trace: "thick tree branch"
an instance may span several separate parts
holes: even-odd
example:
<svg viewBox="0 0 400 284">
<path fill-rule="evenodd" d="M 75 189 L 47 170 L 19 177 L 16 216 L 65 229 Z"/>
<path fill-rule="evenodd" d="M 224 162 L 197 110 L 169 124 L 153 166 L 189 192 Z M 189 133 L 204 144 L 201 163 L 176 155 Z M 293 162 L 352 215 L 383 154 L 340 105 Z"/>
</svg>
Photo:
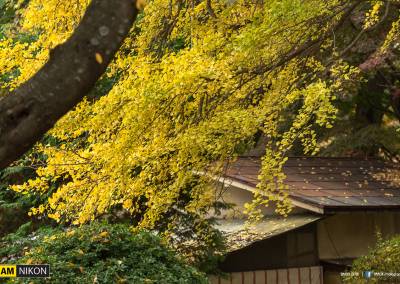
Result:
<svg viewBox="0 0 400 284">
<path fill-rule="evenodd" d="M 98 79 L 105 71 L 107 66 L 114 56 L 128 33 L 137 15 L 137 11 L 134 0 L 92 0 L 80 24 L 71 37 L 63 44 L 51 51 L 49 61 L 29 80 L 14 91 L 0 100 L 0 169 L 4 168 L 17 159 L 28 150 L 65 114 L 70 110 L 91 90 Z"/>
</svg>

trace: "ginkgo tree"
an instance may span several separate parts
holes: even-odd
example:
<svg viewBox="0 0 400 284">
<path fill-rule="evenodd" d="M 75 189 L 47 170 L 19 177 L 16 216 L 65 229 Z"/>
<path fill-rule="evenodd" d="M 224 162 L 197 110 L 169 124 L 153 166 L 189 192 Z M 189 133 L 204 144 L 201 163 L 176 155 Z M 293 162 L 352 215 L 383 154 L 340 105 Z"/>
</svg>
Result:
<svg viewBox="0 0 400 284">
<path fill-rule="evenodd" d="M 388 53 L 399 39 L 399 15 L 391 7 L 397 7 L 399 1 L 325 1 L 315 0 L 233 1 L 217 0 L 213 1 L 151 0 L 147 4 L 103 78 L 112 81 L 112 87 L 99 95 L 86 97 L 74 110 L 67 113 L 49 133 L 58 143 L 38 143 L 34 149 L 47 157 L 45 162 L 32 159 L 32 166 L 36 168 L 37 178 L 11 188 L 20 192 L 45 194 L 55 182 L 58 186 L 47 202 L 31 210 L 32 214 L 46 214 L 57 221 L 84 224 L 116 208 L 124 208 L 139 228 L 162 229 L 168 235 L 181 228 L 184 220 L 190 220 L 191 227 L 206 228 L 208 212 L 216 205 L 215 186 L 210 178 L 222 174 L 227 164 L 254 145 L 254 137 L 262 133 L 267 139 L 266 152 L 263 158 L 259 184 L 252 203 L 247 205 L 247 213 L 259 219 L 259 206 L 266 206 L 271 199 L 277 201 L 279 213 L 287 214 L 290 210 L 282 169 L 290 150 L 298 140 L 307 154 L 318 152 L 317 129 L 332 127 L 337 110 L 334 103 L 337 96 L 344 96 L 356 88 L 362 77 L 360 69 L 347 61 L 345 56 L 360 36 L 346 33 L 346 27 L 354 14 L 362 15 L 363 30 L 372 29 L 390 11 L 384 38 L 375 54 Z M 30 0 L 27 7 L 19 11 L 21 20 L 1 42 L 0 71 L 11 74 L 2 88 L 17 90 L 52 60 L 52 55 L 63 57 L 58 50 L 50 51 L 74 32 L 91 1 Z M 45 83 L 57 87 L 71 74 L 57 72 Z M 29 45 L 18 40 L 17 33 L 34 34 L 34 39 Z M 97 52 L 91 52 L 91 61 L 103 66 L 107 61 Z M 61 86 L 66 94 L 76 83 L 73 75 L 71 80 Z M 93 38 L 88 41 L 96 47 L 101 38 Z"/>
<path fill-rule="evenodd" d="M 28 73 L 24 74 L 23 68 L 18 69 L 22 76 L 24 82 L 8 95 L 2 98 L 0 106 L 0 168 L 4 168 L 28 150 L 46 132 L 50 129 L 59 118 L 76 105 L 91 88 L 102 74 L 128 32 L 137 14 L 135 2 L 131 0 L 125 1 L 94 1 L 89 5 L 81 22 L 69 39 L 60 37 L 55 38 L 53 34 L 42 30 L 40 34 L 50 36 L 46 39 L 42 35 L 41 40 L 47 40 L 49 45 L 47 50 L 21 43 L 14 44 L 13 40 L 3 40 L 0 45 L 2 62 L 1 67 L 3 72 L 11 72 L 19 63 L 21 59 L 12 52 L 18 50 L 21 57 L 34 53 L 35 64 L 30 65 Z M 62 18 L 62 14 L 52 15 L 57 22 L 51 27 L 61 33 L 67 33 L 74 27 L 61 24 L 58 20 Z M 45 22 L 46 16 L 42 14 L 41 20 Z M 78 9 L 79 13 L 83 15 L 84 9 Z M 9 50 L 6 46 L 11 47 L 12 51 Z M 79 5 L 79 1 L 74 4 Z"/>
</svg>

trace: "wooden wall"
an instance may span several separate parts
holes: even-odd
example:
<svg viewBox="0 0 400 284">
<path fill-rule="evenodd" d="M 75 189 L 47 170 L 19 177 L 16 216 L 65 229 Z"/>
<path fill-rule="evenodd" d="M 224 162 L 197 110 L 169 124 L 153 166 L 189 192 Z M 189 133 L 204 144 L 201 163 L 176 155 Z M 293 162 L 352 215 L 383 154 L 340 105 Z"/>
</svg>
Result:
<svg viewBox="0 0 400 284">
<path fill-rule="evenodd" d="M 323 284 L 323 272 L 322 267 L 318 266 L 313 267 L 293 268 L 286 269 L 266 270 L 227 273 L 225 277 L 217 276 L 209 276 L 209 284 Z"/>
<path fill-rule="evenodd" d="M 369 249 L 376 245 L 376 238 L 377 232 L 381 233 L 383 238 L 389 238 L 400 233 L 400 212 L 390 211 L 382 211 L 375 212 L 362 212 L 340 213 L 325 219 L 317 223 L 318 246 L 319 260 L 348 259 L 357 258 L 368 253 Z"/>
<path fill-rule="evenodd" d="M 288 232 L 277 235 L 261 241 L 256 242 L 244 248 L 228 253 L 223 261 L 219 266 L 222 271 L 228 272 L 252 271 L 257 270 L 304 267 L 310 267 L 319 265 L 316 235 L 316 225 L 312 223 L 299 228 L 294 229 Z"/>
</svg>

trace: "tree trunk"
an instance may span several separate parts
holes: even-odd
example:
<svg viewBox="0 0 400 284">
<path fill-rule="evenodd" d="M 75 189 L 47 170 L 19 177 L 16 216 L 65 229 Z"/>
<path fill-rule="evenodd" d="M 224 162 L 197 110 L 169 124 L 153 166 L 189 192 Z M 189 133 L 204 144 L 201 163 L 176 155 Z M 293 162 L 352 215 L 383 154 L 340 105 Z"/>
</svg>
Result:
<svg viewBox="0 0 400 284">
<path fill-rule="evenodd" d="M 50 52 L 50 59 L 33 77 L 11 93 L 0 99 L 0 169 L 4 168 L 17 159 L 28 150 L 65 114 L 70 110 L 91 90 L 98 79 L 104 72 L 128 33 L 137 15 L 137 9 L 133 0 L 92 0 L 80 24 L 67 41 Z"/>
</svg>

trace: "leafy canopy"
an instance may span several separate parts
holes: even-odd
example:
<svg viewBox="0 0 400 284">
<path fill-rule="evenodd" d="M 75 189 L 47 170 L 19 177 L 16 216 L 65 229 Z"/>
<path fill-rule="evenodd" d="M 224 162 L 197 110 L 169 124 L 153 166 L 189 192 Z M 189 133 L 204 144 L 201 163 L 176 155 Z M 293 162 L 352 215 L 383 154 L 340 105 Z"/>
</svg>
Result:
<svg viewBox="0 0 400 284">
<path fill-rule="evenodd" d="M 286 214 L 290 211 L 286 188 L 280 183 L 285 177 L 281 170 L 289 151 L 297 140 L 302 144 L 305 153 L 313 154 L 318 151 L 316 129 L 331 128 L 337 111 L 333 103 L 338 94 L 346 94 L 347 88 L 359 80 L 359 70 L 341 59 L 339 36 L 344 22 L 360 2 L 353 1 L 281 0 L 260 2 L 215 0 L 209 1 L 153 0 L 148 3 L 136 25 L 104 78 L 111 86 L 91 95 L 74 110 L 65 116 L 49 134 L 57 140 L 57 144 L 39 143 L 35 149 L 47 157 L 45 162 L 32 159 L 32 166 L 36 167 L 37 178 L 12 188 L 21 192 L 46 194 L 53 185 L 57 183 L 57 189 L 45 203 L 31 210 L 33 214 L 46 213 L 56 220 L 83 224 L 106 213 L 111 209 L 121 207 L 130 212 L 137 225 L 142 228 L 155 228 L 167 219 L 167 230 L 174 231 L 183 214 L 198 219 L 206 218 L 209 209 L 215 205 L 216 193 L 210 177 L 221 175 L 226 161 L 230 161 L 254 145 L 254 137 L 262 133 L 268 140 L 260 174 L 260 182 L 252 204 L 248 204 L 247 212 L 255 218 L 259 217 L 258 207 L 276 199 L 279 213 Z M 5 79 L 2 88 L 13 89 L 33 75 L 51 55 L 50 50 L 70 36 L 79 21 L 89 1 L 30 0 L 27 7 L 19 10 L 17 32 L 12 27 L 0 42 L 0 69 Z M 378 1 L 365 1 L 363 5 L 365 28 L 373 26 L 382 15 L 385 5 Z M 389 32 L 381 52 L 399 37 L 398 19 Z"/>
</svg>

